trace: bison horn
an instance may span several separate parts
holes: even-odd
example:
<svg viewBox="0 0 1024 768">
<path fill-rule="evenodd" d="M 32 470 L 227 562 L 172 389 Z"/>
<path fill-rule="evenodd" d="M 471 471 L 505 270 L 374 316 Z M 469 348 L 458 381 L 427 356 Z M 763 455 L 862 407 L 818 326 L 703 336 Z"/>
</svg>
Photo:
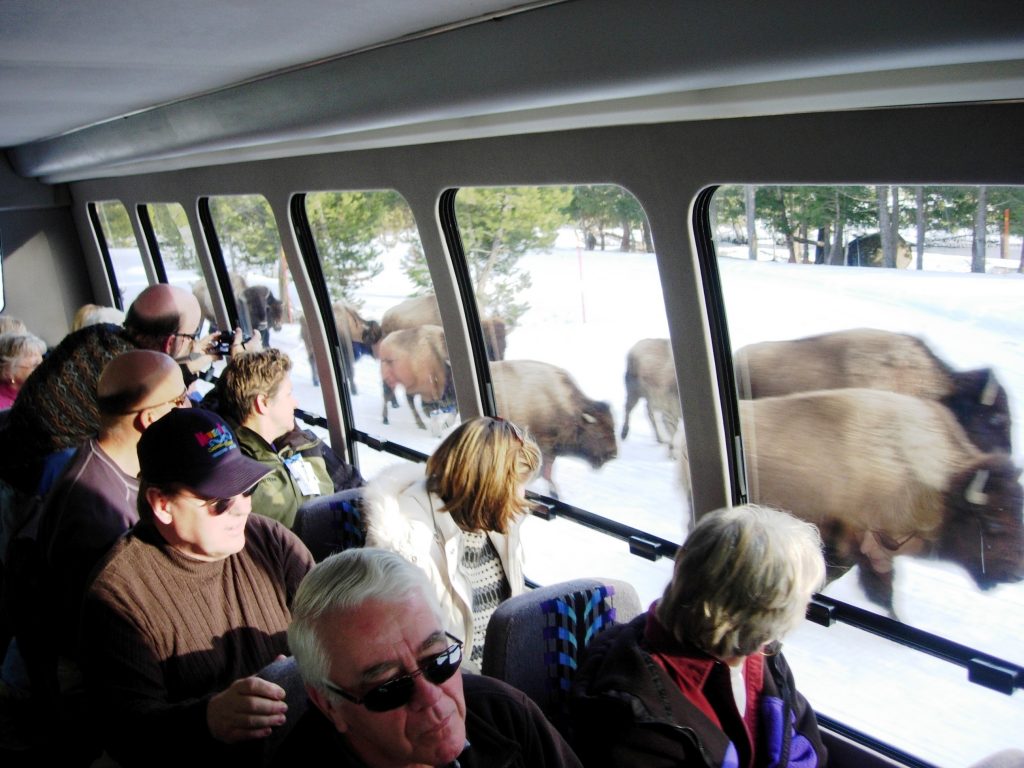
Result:
<svg viewBox="0 0 1024 768">
<path fill-rule="evenodd" d="M 597 423 L 595 417 L 585 412 L 584 411 L 581 415 L 583 419 L 586 423 L 592 424 Z"/>
<path fill-rule="evenodd" d="M 983 492 L 989 476 L 989 470 L 982 469 L 976 472 L 973 479 L 965 490 L 964 497 L 969 503 L 980 506 L 988 503 L 988 494 Z"/>
<path fill-rule="evenodd" d="M 993 373 L 990 369 L 988 375 L 984 388 L 980 396 L 980 403 L 985 406 L 990 407 L 995 404 L 999 389 L 999 385 Z"/>
</svg>

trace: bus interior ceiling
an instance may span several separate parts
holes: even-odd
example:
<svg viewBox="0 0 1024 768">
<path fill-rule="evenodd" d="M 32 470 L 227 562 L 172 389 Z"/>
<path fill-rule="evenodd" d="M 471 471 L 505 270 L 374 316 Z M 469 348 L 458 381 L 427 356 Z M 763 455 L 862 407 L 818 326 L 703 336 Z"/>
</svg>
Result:
<svg viewBox="0 0 1024 768">
<path fill-rule="evenodd" d="M 449 189 L 532 185 L 615 185 L 636 197 L 657 245 L 654 263 L 659 276 L 689 455 L 693 513 L 736 501 L 736 445 L 722 424 L 737 418 L 735 399 L 720 386 L 726 334 L 713 317 L 720 299 L 705 272 L 693 210 L 703 191 L 714 185 L 1021 185 L 1024 173 L 1019 137 L 1024 111 L 1024 3 L 905 2 L 878 0 L 840 4 L 793 0 L 780 3 L 580 0 L 513 3 L 508 0 L 390 0 L 386 3 L 308 0 L 256 9 L 183 0 L 149 3 L 10 0 L 0 5 L 0 98 L 6 117 L 0 124 L 0 246 L 5 312 L 21 317 L 51 345 L 63 338 L 80 303 L 115 301 L 101 241 L 89 218 L 98 201 L 117 201 L 128 210 L 144 263 L 148 251 L 137 211 L 155 203 L 181 205 L 204 274 L 211 274 L 213 258 L 204 237 L 203 206 L 210 199 L 260 194 L 269 206 L 300 311 L 319 315 L 316 280 L 310 278 L 293 207 L 298 196 L 336 190 L 395 190 L 407 204 L 439 303 L 461 419 L 487 409 L 460 303 L 460 288 L 438 207 Z M 327 407 L 328 431 L 341 446 L 351 428 L 337 407 Z M 340 404 L 348 397 L 336 377 L 321 375 L 324 401 Z M 868 759 L 844 741 L 838 748 L 849 766 Z M 329 357 L 322 326 L 311 344 L 321 361 Z"/>
</svg>

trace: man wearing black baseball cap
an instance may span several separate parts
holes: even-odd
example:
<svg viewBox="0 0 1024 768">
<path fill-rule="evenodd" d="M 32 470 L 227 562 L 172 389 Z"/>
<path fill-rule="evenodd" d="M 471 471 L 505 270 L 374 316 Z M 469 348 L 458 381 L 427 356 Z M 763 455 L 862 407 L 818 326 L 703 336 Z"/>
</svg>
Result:
<svg viewBox="0 0 1024 768">
<path fill-rule="evenodd" d="M 113 547 L 87 593 L 82 618 L 81 661 L 88 691 L 95 697 L 104 746 L 121 765 L 244 760 L 253 755 L 237 743 L 264 738 L 285 719 L 284 689 L 252 675 L 288 650 L 286 634 L 293 594 L 313 561 L 307 549 L 292 533 L 274 521 L 251 514 L 250 494 L 268 468 L 242 454 L 229 427 L 211 411 L 188 409 L 171 412 L 144 432 L 138 447 L 140 464 L 139 523 Z"/>
</svg>

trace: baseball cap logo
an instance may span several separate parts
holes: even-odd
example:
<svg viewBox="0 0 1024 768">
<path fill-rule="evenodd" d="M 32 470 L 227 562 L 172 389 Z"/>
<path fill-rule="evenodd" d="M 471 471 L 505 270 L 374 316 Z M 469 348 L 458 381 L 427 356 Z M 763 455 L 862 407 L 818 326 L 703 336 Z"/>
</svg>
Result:
<svg viewBox="0 0 1024 768">
<path fill-rule="evenodd" d="M 219 425 L 213 429 L 207 432 L 203 432 L 195 433 L 195 437 L 199 445 L 206 448 L 211 457 L 215 458 L 235 448 L 235 444 L 232 436 L 229 430 L 223 425 Z"/>
</svg>

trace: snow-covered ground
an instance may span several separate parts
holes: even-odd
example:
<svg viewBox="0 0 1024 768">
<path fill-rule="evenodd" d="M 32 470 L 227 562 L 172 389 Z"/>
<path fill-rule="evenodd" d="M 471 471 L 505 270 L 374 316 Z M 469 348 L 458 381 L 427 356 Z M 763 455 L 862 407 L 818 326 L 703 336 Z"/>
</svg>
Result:
<svg viewBox="0 0 1024 768">
<path fill-rule="evenodd" d="M 966 251 L 929 249 L 924 273 L 747 261 L 745 246 L 722 246 L 719 261 L 733 349 L 758 340 L 794 338 L 842 328 L 870 326 L 918 334 L 953 367 L 961 369 L 992 365 L 1010 394 L 1018 466 L 1024 441 L 1024 276 L 1012 274 L 1017 262 L 989 263 L 1003 274 L 971 275 Z M 802 691 L 820 711 L 940 766 L 964 766 L 1002 747 L 1024 748 L 1024 693 L 1006 696 L 967 683 L 964 670 L 841 625 L 826 629 L 808 624 L 787 640 L 787 652 Z M 621 425 L 625 352 L 640 338 L 668 335 L 653 255 L 577 251 L 569 234 L 547 253 L 526 255 L 519 264 L 533 275 L 533 286 L 521 296 L 532 306 L 508 338 L 507 358 L 545 359 L 570 370 L 588 396 L 611 402 L 618 429 Z M 595 473 L 582 461 L 560 457 L 554 475 L 565 501 L 680 542 L 690 512 L 665 447 L 656 444 L 642 406 L 633 412 L 630 437 L 619 444 L 619 457 Z M 1024 584 L 1002 585 L 982 594 L 957 565 L 905 558 L 897 559 L 896 606 L 902 621 L 1019 663 L 1024 663 Z M 669 578 L 671 562 L 650 563 L 627 553 L 626 545 L 568 522 L 531 519 L 525 523 L 528 575 L 541 584 L 581 575 L 615 576 L 635 583 L 644 601 L 655 599 Z M 364 357 L 354 371 L 360 394 L 352 399 L 357 428 L 429 452 L 439 440 L 415 428 L 405 402 L 383 426 L 377 362 Z M 400 253 L 391 252 L 382 275 L 359 293 L 363 313 L 373 319 L 414 292 L 398 268 Z M 295 389 L 304 408 L 322 413 L 321 391 L 310 384 L 309 366 L 294 322 L 271 340 L 293 356 Z M 829 595 L 874 610 L 850 574 L 826 588 Z M 368 478 L 395 458 L 360 446 L 359 461 Z M 277 287 L 274 279 L 249 274 L 249 280 Z M 171 282 L 188 285 L 195 277 L 177 273 Z"/>
</svg>

